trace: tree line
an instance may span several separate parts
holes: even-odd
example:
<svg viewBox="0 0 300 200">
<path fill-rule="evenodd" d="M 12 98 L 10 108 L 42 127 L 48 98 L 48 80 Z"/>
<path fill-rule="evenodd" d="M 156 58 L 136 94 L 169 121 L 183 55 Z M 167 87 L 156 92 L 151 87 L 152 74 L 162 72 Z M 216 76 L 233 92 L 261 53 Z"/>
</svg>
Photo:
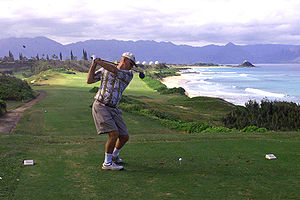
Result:
<svg viewBox="0 0 300 200">
<path fill-rule="evenodd" d="M 248 126 L 254 126 L 262 128 L 266 128 L 269 130 L 292 131 L 296 131 L 300 130 L 300 105 L 292 102 L 278 101 L 271 101 L 264 99 L 260 103 L 251 100 L 246 103 L 244 107 L 239 106 L 234 110 L 230 112 L 227 116 L 222 119 L 226 127 L 231 128 L 243 129 Z"/>
<path fill-rule="evenodd" d="M 18 58 L 17 60 L 16 58 L 10 50 L 9 49 L 8 56 L 0 57 L 0 61 L 5 62 L 13 62 L 16 60 L 24 61 L 29 60 L 28 58 L 21 53 L 19 53 Z M 55 54 L 54 54 L 49 57 L 49 56 L 47 53 L 46 55 L 44 54 L 40 55 L 38 54 L 34 57 L 29 58 L 35 60 L 48 60 L 46 61 L 53 60 L 58 60 L 58 59 L 62 61 L 63 59 L 63 54 L 60 52 L 58 56 Z M 84 49 L 83 48 L 82 56 L 82 60 L 88 60 L 88 55 L 86 50 Z M 70 56 L 70 60 L 76 60 L 78 59 L 76 55 L 75 57 L 71 49 Z"/>
</svg>

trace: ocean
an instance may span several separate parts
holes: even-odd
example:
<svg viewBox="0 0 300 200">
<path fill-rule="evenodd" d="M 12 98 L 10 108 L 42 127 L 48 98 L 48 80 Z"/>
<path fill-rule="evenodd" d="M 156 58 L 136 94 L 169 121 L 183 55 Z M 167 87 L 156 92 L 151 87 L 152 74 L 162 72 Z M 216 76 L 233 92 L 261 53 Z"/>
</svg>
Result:
<svg viewBox="0 0 300 200">
<path fill-rule="evenodd" d="M 193 97 L 198 96 L 218 97 L 223 99 L 236 105 L 243 105 L 250 100 L 255 100 L 259 102 L 265 98 L 271 100 L 287 101 L 291 102 L 300 103 L 300 64 L 256 64 L 256 67 L 251 68 L 237 67 L 192 67 L 189 69 L 182 70 L 180 87 L 181 86 L 186 90 L 189 95 Z"/>
</svg>

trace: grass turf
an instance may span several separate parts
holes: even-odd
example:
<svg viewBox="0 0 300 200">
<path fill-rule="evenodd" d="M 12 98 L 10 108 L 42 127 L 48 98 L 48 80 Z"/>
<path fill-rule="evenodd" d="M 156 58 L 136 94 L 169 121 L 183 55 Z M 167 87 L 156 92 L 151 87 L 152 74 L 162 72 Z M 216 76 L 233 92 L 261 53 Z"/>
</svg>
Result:
<svg viewBox="0 0 300 200">
<path fill-rule="evenodd" d="M 158 121 L 128 113 L 123 113 L 126 122 L 131 135 L 130 142 L 124 148 L 120 156 L 127 162 L 124 166 L 126 170 L 118 172 L 102 171 L 101 166 L 103 159 L 106 136 L 97 136 L 95 130 L 89 106 L 92 102 L 93 94 L 86 91 L 93 86 L 84 84 L 85 73 L 75 75 L 59 75 L 52 79 L 45 80 L 51 85 L 37 87 L 47 92 L 47 97 L 39 103 L 26 111 L 14 134 L 0 133 L 0 194 L 0 199 L 150 199 L 296 199 L 299 195 L 299 143 L 299 133 L 276 132 L 264 134 L 255 133 L 243 134 L 232 133 L 228 134 L 211 134 L 191 135 L 168 129 L 162 126 Z M 166 109 L 170 101 L 176 101 L 181 104 L 180 98 L 168 95 L 160 95 L 146 86 L 139 79 L 135 79 L 125 93 L 139 99 L 148 99 L 148 104 L 152 106 L 159 102 Z M 23 159 L 32 159 L 37 163 L 33 166 L 22 167 Z M 267 160 L 263 157 L 268 153 L 274 153 L 279 160 Z M 180 165 L 179 156 L 183 159 Z M 173 102 L 174 106 L 179 105 Z"/>
</svg>

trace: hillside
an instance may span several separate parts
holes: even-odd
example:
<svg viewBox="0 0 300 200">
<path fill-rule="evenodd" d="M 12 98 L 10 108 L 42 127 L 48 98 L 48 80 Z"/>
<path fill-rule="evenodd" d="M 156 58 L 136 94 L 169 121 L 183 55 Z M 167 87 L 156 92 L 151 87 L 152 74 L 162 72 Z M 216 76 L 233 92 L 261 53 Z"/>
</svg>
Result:
<svg viewBox="0 0 300 200">
<path fill-rule="evenodd" d="M 95 54 L 108 60 L 119 60 L 122 53 L 126 51 L 130 51 L 134 52 L 138 61 L 156 61 L 168 63 L 185 64 L 192 64 L 198 62 L 214 63 L 233 64 L 241 63 L 245 60 L 249 60 L 253 63 L 283 63 L 300 62 L 300 45 L 263 44 L 251 45 L 236 45 L 231 42 L 223 46 L 215 45 L 209 45 L 201 47 L 196 47 L 185 45 L 176 45 L 170 42 L 143 41 L 145 40 L 133 41 L 107 40 L 90 40 L 64 45 L 45 37 L 38 37 L 34 38 L 12 38 L 0 40 L 0 57 L 8 56 L 8 52 L 11 51 L 16 59 L 20 53 L 28 58 L 35 57 L 38 53 L 40 57 L 46 57 L 48 54 L 50 58 L 54 53 L 57 57 L 61 52 L 64 60 L 71 57 L 71 50 L 78 59 L 81 59 L 83 55 L 83 48 L 90 55 Z"/>
</svg>

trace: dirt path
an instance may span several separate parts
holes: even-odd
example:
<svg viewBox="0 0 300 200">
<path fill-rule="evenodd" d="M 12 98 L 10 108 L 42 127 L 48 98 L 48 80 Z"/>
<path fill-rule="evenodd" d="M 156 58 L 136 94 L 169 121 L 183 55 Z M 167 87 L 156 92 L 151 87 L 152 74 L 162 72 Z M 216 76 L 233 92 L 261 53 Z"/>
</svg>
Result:
<svg viewBox="0 0 300 200">
<path fill-rule="evenodd" d="M 39 96 L 36 98 L 27 103 L 22 106 L 8 112 L 3 116 L 0 119 L 0 132 L 11 133 L 13 132 L 22 116 L 24 111 L 32 106 L 37 103 L 44 98 L 45 98 L 46 94 L 46 93 L 42 91 L 37 91 L 39 92 Z"/>
</svg>

